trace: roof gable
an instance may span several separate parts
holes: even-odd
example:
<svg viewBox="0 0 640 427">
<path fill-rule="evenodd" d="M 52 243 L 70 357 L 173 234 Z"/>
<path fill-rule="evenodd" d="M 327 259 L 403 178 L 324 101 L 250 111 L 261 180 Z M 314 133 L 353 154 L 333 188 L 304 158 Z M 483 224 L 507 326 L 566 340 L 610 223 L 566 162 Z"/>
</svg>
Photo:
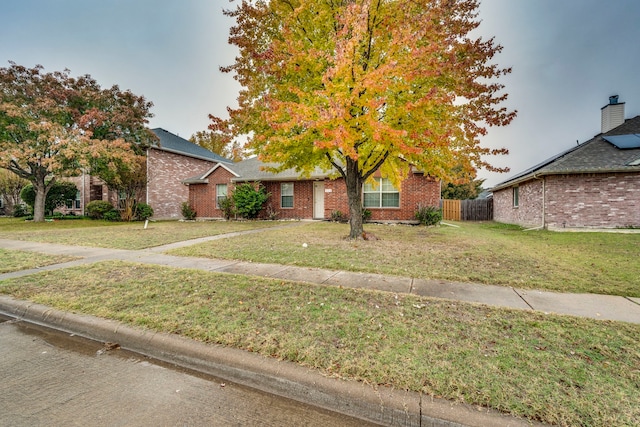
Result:
<svg viewBox="0 0 640 427">
<path fill-rule="evenodd" d="M 161 128 L 150 129 L 159 137 L 159 143 L 154 143 L 153 148 L 182 155 L 195 158 L 216 162 L 232 163 L 232 161 L 223 157 L 187 140 L 176 135 Z"/>
</svg>

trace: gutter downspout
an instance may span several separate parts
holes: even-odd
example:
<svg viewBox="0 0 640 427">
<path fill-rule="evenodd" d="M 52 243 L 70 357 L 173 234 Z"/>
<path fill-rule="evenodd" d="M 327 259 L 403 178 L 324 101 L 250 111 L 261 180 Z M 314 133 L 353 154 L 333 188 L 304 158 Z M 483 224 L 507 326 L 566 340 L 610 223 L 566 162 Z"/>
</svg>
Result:
<svg viewBox="0 0 640 427">
<path fill-rule="evenodd" d="M 546 180 L 544 176 L 540 178 L 535 173 L 533 176 L 534 179 L 540 179 L 542 180 L 542 224 L 539 226 L 523 230 L 526 231 L 531 231 L 544 229 L 546 225 L 545 219 L 546 211 Z"/>
</svg>

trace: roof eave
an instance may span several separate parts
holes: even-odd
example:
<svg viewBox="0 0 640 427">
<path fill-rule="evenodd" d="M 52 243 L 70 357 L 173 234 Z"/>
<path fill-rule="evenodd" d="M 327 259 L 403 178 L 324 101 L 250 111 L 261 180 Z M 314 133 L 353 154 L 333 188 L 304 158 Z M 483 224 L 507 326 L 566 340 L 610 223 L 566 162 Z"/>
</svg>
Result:
<svg viewBox="0 0 640 427">
<path fill-rule="evenodd" d="M 208 179 L 186 179 L 182 181 L 183 186 L 184 185 L 201 184 L 208 184 Z"/>
<path fill-rule="evenodd" d="M 574 170 L 552 171 L 545 171 L 534 173 L 509 181 L 497 185 L 489 190 L 493 192 L 518 185 L 524 182 L 540 178 L 544 176 L 555 175 L 584 174 L 593 174 L 616 173 L 636 172 L 640 172 L 640 166 L 636 167 L 617 168 L 601 169 L 590 169 Z"/>
<path fill-rule="evenodd" d="M 200 156 L 189 153 L 187 153 L 183 151 L 170 149 L 168 148 L 156 146 L 154 146 L 150 147 L 158 150 L 172 153 L 201 160 L 203 160 L 216 163 L 223 163 L 227 164 L 228 163 L 217 159 Z"/>
</svg>

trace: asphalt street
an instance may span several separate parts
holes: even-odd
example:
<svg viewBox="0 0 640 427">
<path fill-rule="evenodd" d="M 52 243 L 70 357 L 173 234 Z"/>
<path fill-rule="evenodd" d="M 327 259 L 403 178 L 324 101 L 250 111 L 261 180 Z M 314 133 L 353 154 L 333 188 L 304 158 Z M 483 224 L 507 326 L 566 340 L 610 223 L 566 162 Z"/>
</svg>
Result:
<svg viewBox="0 0 640 427">
<path fill-rule="evenodd" d="M 174 367 L 119 348 L 110 348 L 102 343 L 16 321 L 0 322 L 0 426 L 14 427 L 27 426 L 258 426 L 364 426 L 372 424 L 288 399 L 265 393 L 213 377 Z"/>
</svg>

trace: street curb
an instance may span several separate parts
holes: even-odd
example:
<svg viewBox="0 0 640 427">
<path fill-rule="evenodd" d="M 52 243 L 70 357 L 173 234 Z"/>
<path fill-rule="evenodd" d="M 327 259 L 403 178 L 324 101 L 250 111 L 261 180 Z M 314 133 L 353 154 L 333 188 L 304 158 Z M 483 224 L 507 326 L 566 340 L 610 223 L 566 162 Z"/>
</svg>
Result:
<svg viewBox="0 0 640 427">
<path fill-rule="evenodd" d="M 69 313 L 38 304 L 0 295 L 0 314 L 42 326 L 98 341 L 118 343 L 122 348 L 165 362 L 269 393 L 379 424 L 393 426 L 463 427 L 468 426 L 522 426 L 541 425 L 508 416 L 486 409 L 423 396 L 418 393 L 368 385 L 358 382 L 325 377 L 318 372 L 291 362 L 281 361 L 241 350 L 199 342 L 175 335 L 133 328 L 120 322 L 84 315 Z"/>
</svg>

